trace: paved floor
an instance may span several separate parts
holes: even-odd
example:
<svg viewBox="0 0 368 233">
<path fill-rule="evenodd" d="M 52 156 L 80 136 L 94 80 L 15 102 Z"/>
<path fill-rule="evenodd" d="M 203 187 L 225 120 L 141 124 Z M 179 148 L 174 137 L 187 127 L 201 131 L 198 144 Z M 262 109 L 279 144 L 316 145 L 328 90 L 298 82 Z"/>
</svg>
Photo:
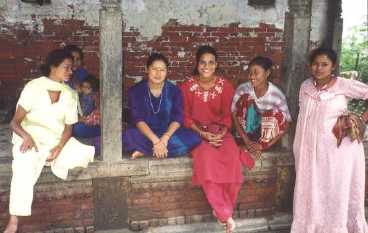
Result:
<svg viewBox="0 0 368 233">
<path fill-rule="evenodd" d="M 153 230 L 149 230 L 140 232 L 135 232 L 125 229 L 117 229 L 117 230 L 99 231 L 94 232 L 97 233 L 159 233 Z M 235 230 L 234 233 L 289 233 L 290 231 L 291 230 L 287 230 L 263 231 L 241 231 Z M 208 231 L 192 231 L 192 233 L 225 233 L 225 231 L 210 232 Z M 182 233 L 189 233 L 186 231 L 184 232 L 179 232 Z M 178 231 L 175 231 L 175 233 L 178 233 Z"/>
<path fill-rule="evenodd" d="M 205 223 L 200 223 L 181 225 L 173 225 L 149 228 L 145 230 L 139 231 L 134 232 L 127 229 L 121 229 L 100 231 L 96 231 L 96 233 L 224 233 L 225 231 L 223 227 L 218 224 L 214 222 L 209 222 Z M 271 230 L 270 229 L 267 223 L 265 225 L 264 219 L 261 218 L 236 220 L 238 225 L 234 232 L 235 233 L 286 233 L 290 232 L 289 228 L 291 219 L 292 218 L 288 217 L 287 222 L 283 222 L 282 224 L 277 226 Z"/>
<path fill-rule="evenodd" d="M 289 232 L 290 227 L 292 218 L 290 214 L 284 213 L 277 213 L 270 218 L 258 217 L 254 218 L 240 219 L 235 219 L 237 225 L 236 229 L 233 233 L 285 233 Z M 198 223 L 179 225 L 169 225 L 149 228 L 139 232 L 142 233 L 224 233 L 224 228 L 216 222 L 207 222 L 203 223 Z M 127 229 L 117 229 L 119 230 L 96 231 L 96 233 L 134 233 Z"/>
</svg>

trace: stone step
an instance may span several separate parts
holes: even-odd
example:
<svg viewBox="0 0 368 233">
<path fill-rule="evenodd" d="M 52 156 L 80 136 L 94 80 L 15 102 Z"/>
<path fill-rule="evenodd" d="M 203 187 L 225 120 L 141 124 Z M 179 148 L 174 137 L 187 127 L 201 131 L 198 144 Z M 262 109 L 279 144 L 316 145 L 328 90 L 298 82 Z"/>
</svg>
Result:
<svg viewBox="0 0 368 233">
<path fill-rule="evenodd" d="M 280 214 L 272 217 L 272 219 L 261 218 L 241 219 L 236 219 L 237 227 L 234 233 L 285 233 L 289 232 L 292 217 L 288 214 Z M 215 222 L 208 222 L 206 223 L 199 223 L 179 225 L 172 225 L 149 228 L 145 230 L 139 231 L 132 231 L 128 229 L 120 229 L 112 230 L 96 231 L 96 233 L 157 233 L 225 233 L 224 228 Z"/>
</svg>

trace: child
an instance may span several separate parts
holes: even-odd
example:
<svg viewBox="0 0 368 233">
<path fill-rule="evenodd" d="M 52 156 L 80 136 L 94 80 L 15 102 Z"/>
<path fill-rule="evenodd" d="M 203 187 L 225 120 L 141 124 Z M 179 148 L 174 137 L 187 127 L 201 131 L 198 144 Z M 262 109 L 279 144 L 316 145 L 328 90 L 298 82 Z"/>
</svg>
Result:
<svg viewBox="0 0 368 233">
<path fill-rule="evenodd" d="M 99 99 L 98 98 L 98 80 L 92 75 L 88 75 L 85 80 L 81 82 L 80 89 L 79 98 L 81 110 L 82 112 L 82 116 L 85 117 L 91 114 L 98 106 Z"/>
<path fill-rule="evenodd" d="M 86 138 L 95 137 L 100 135 L 100 129 L 99 125 L 100 115 L 99 107 L 98 80 L 92 75 L 88 75 L 84 81 L 82 81 L 80 86 L 79 101 L 80 106 L 79 111 L 79 122 L 73 126 L 73 136 L 78 137 Z"/>
</svg>

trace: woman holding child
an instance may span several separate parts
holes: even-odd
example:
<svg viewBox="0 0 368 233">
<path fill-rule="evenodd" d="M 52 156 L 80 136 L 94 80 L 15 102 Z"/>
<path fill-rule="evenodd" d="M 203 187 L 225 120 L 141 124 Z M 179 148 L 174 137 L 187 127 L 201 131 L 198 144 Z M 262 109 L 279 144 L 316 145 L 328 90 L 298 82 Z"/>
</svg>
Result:
<svg viewBox="0 0 368 233">
<path fill-rule="evenodd" d="M 81 82 L 78 95 L 79 97 L 79 104 L 80 108 L 79 115 L 79 119 L 78 123 L 74 124 L 73 129 L 73 136 L 79 138 L 90 138 L 100 136 L 100 118 L 99 83 L 95 76 L 89 75 Z"/>
<path fill-rule="evenodd" d="M 93 161 L 94 151 L 94 147 L 82 144 L 72 137 L 72 125 L 78 121 L 77 104 L 77 99 L 75 94 L 71 88 L 63 83 L 71 79 L 73 59 L 70 53 L 64 49 L 59 49 L 51 52 L 48 56 L 42 71 L 44 75 L 27 83 L 22 92 L 18 101 L 15 114 L 10 124 L 13 131 L 13 136 L 12 141 L 13 145 L 12 178 L 10 190 L 10 201 L 9 206 L 10 218 L 4 233 L 13 233 L 17 232 L 18 226 L 18 216 L 27 216 L 31 215 L 31 207 L 33 199 L 33 188 L 38 179 L 45 164 L 48 163 L 51 167 L 52 172 L 58 177 L 62 179 L 67 179 L 68 170 L 77 167 L 86 167 L 89 162 Z"/>
</svg>

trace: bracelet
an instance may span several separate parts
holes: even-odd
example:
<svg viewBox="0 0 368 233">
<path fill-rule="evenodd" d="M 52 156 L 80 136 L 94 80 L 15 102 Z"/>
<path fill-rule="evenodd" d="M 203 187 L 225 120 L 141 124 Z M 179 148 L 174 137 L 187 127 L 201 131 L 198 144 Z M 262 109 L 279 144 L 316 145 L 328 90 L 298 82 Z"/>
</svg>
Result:
<svg viewBox="0 0 368 233">
<path fill-rule="evenodd" d="M 169 138 L 172 136 L 167 133 L 166 133 L 162 135 L 162 137 L 165 136 Z"/>
<path fill-rule="evenodd" d="M 160 143 L 160 140 L 155 143 L 152 143 L 153 145 L 154 146 Z"/>
</svg>

